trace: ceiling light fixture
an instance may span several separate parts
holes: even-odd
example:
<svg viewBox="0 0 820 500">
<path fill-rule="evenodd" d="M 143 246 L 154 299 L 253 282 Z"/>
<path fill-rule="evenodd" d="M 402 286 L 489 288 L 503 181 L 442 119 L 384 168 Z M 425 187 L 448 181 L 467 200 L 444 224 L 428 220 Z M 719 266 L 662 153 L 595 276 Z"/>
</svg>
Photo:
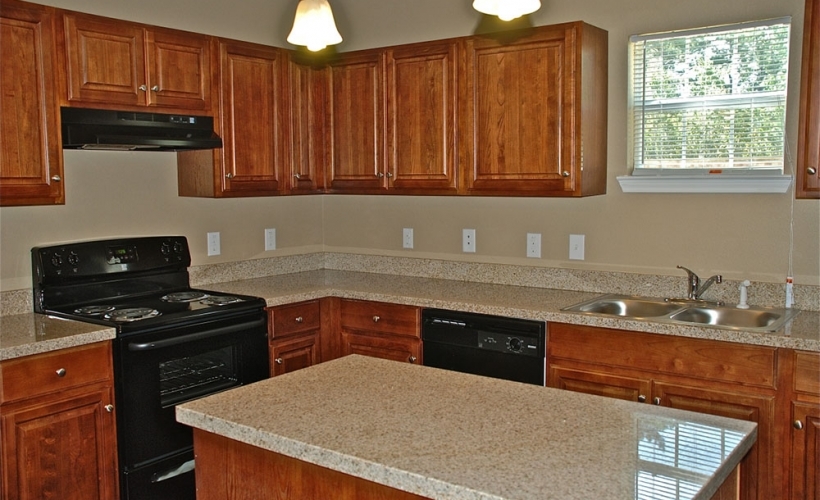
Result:
<svg viewBox="0 0 820 500">
<path fill-rule="evenodd" d="M 327 0 L 299 0 L 292 29 L 287 38 L 288 42 L 295 45 L 307 46 L 309 51 L 319 51 L 328 46 L 340 43 L 342 38 L 336 27 L 331 8 Z"/>
<path fill-rule="evenodd" d="M 540 9 L 541 5 L 540 0 L 473 0 L 473 8 L 477 11 L 489 15 L 497 16 L 503 21 L 510 21 L 524 15 L 530 14 Z"/>
</svg>

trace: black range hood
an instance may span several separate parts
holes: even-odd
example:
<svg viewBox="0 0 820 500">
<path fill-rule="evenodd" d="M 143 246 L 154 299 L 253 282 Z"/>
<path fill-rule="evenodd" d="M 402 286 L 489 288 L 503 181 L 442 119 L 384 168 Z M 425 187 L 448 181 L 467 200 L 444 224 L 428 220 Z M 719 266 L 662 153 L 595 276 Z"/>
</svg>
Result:
<svg viewBox="0 0 820 500">
<path fill-rule="evenodd" d="M 62 107 L 61 112 L 63 149 L 142 151 L 173 151 L 222 148 L 222 140 L 215 134 L 213 126 L 213 117 L 186 115 L 115 111 L 109 110 L 72 108 Z"/>
</svg>

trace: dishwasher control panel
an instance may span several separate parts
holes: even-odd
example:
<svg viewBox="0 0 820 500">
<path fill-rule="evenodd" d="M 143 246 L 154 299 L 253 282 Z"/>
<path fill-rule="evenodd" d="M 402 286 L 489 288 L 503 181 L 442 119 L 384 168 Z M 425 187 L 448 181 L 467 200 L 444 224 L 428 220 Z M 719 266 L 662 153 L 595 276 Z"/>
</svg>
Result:
<svg viewBox="0 0 820 500">
<path fill-rule="evenodd" d="M 496 332 L 490 332 L 478 331 L 478 347 L 484 349 L 514 354 L 535 355 L 540 356 L 538 339 L 520 336 L 514 336 Z"/>
</svg>

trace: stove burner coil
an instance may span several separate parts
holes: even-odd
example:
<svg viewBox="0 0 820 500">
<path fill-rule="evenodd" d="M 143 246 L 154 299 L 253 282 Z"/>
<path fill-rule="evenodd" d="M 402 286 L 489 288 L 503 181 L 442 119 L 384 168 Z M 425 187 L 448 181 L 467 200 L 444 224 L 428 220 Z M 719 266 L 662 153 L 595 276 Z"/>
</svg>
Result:
<svg viewBox="0 0 820 500">
<path fill-rule="evenodd" d="M 240 298 L 235 296 L 209 296 L 199 301 L 205 305 L 211 305 L 218 306 L 236 303 L 244 301 Z"/>
<path fill-rule="evenodd" d="M 196 291 L 185 291 L 181 292 L 170 293 L 162 297 L 161 296 L 161 300 L 168 302 L 180 303 L 184 303 L 198 301 L 209 297 L 209 295 L 205 293 Z"/>
<path fill-rule="evenodd" d="M 105 318 L 117 322 L 131 322 L 155 317 L 161 314 L 160 312 L 154 309 L 148 308 L 123 308 L 125 309 L 115 310 L 105 315 Z"/>
<path fill-rule="evenodd" d="M 75 310 L 74 313 L 85 316 L 100 316 L 110 312 L 114 310 L 114 306 L 102 305 L 93 305 L 81 307 Z"/>
</svg>

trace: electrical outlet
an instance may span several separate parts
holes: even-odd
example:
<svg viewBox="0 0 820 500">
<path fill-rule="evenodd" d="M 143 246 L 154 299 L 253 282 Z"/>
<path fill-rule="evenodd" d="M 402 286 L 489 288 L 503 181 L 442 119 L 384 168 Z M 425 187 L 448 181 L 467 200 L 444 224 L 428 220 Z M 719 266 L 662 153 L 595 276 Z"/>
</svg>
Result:
<svg viewBox="0 0 820 500">
<path fill-rule="evenodd" d="M 527 233 L 527 245 L 526 256 L 532 258 L 541 258 L 541 233 Z"/>
<path fill-rule="evenodd" d="M 270 251 L 276 249 L 276 228 L 269 228 L 264 230 L 265 246 L 265 251 Z"/>
<path fill-rule="evenodd" d="M 569 260 L 584 260 L 585 244 L 585 235 L 570 234 L 569 239 Z"/>
<path fill-rule="evenodd" d="M 476 253 L 476 233 L 475 229 L 463 229 L 463 252 L 468 253 Z"/>
<path fill-rule="evenodd" d="M 403 228 L 403 248 L 408 249 L 414 249 L 414 233 L 413 228 Z"/>
<path fill-rule="evenodd" d="M 220 255 L 221 251 L 220 244 L 220 232 L 208 232 L 207 235 L 207 256 L 215 256 Z"/>
</svg>

